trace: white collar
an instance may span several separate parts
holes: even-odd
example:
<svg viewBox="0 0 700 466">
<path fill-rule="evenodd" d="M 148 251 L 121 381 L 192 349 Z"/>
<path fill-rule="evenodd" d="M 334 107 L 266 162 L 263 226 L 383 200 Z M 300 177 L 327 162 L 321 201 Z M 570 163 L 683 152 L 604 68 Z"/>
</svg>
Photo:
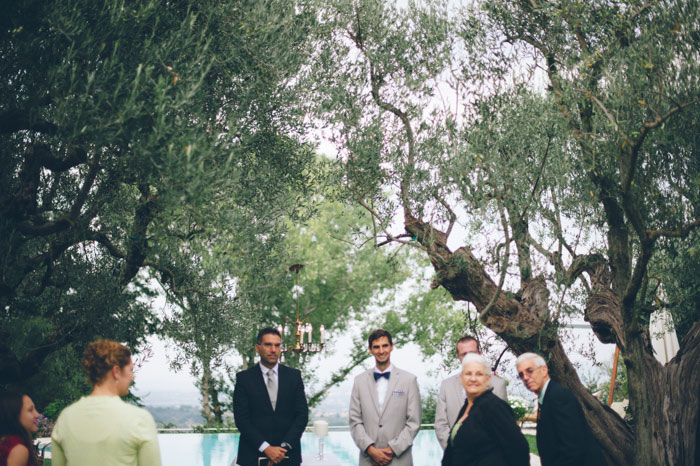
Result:
<svg viewBox="0 0 700 466">
<path fill-rule="evenodd" d="M 276 365 L 272 368 L 268 368 L 260 363 L 259 364 L 259 365 L 263 374 L 266 375 L 267 375 L 269 371 L 271 371 L 276 375 L 278 375 L 278 371 L 279 363 L 275 364 Z"/>
<path fill-rule="evenodd" d="M 379 370 L 375 365 L 374 369 L 374 373 L 382 373 L 391 372 L 393 368 L 393 366 L 391 363 L 388 368 L 386 370 L 382 371 Z"/>
<path fill-rule="evenodd" d="M 542 388 L 541 392 L 538 397 L 538 402 L 541 404 L 543 404 L 544 397 L 549 384 L 551 380 L 551 378 L 549 378 L 545 383 Z"/>
</svg>

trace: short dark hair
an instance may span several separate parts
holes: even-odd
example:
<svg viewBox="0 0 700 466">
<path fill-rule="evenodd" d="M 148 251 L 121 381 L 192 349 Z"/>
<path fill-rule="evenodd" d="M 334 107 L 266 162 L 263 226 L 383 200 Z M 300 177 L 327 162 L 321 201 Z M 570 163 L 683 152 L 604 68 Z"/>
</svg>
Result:
<svg viewBox="0 0 700 466">
<path fill-rule="evenodd" d="M 258 332 L 256 340 L 256 344 L 258 344 L 258 345 L 262 344 L 262 339 L 264 335 L 268 334 L 272 334 L 276 335 L 281 338 L 281 334 L 280 334 L 279 330 L 276 329 L 271 327 L 265 327 Z"/>
<path fill-rule="evenodd" d="M 474 341 L 476 343 L 477 349 L 478 352 L 481 353 L 481 349 L 479 341 L 474 337 L 470 335 L 465 335 L 459 339 L 455 345 L 455 350 L 457 351 L 456 347 L 461 343 L 465 343 L 470 341 Z"/>
<path fill-rule="evenodd" d="M 368 345 L 371 349 L 372 343 L 373 341 L 382 337 L 387 337 L 389 342 L 389 344 L 393 346 L 392 336 L 391 336 L 390 332 L 387 331 L 383 329 L 377 329 L 370 334 L 368 338 Z"/>
</svg>

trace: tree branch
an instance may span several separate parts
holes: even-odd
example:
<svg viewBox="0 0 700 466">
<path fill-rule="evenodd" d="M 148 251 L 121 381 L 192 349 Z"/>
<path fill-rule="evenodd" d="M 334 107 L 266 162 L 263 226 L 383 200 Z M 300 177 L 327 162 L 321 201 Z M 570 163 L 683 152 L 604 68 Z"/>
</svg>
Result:
<svg viewBox="0 0 700 466">
<path fill-rule="evenodd" d="M 577 91 L 584 93 L 587 97 L 591 99 L 594 103 L 604 114 L 608 120 L 614 127 L 619 133 L 620 131 L 619 126 L 615 118 L 602 102 L 591 92 L 584 89 L 577 89 Z"/>
<path fill-rule="evenodd" d="M 684 238 L 694 229 L 700 227 L 700 218 L 699 218 L 675 230 L 662 229 L 654 230 L 647 230 L 647 237 L 651 240 L 655 240 L 660 237 L 667 237 Z"/>
<path fill-rule="evenodd" d="M 48 134 L 55 134 L 59 128 L 54 124 L 45 120 L 32 119 L 24 112 L 17 110 L 9 110 L 4 112 L 0 113 L 0 134 L 11 134 L 22 130 L 33 131 Z"/>
<path fill-rule="evenodd" d="M 632 322 L 632 316 L 629 316 L 630 311 L 633 309 L 636 298 L 647 270 L 647 266 L 653 254 L 655 240 L 643 240 L 641 243 L 641 253 L 637 259 L 632 275 L 623 294 L 622 302 L 622 308 L 624 313 L 630 317 L 625 321 Z"/>
<path fill-rule="evenodd" d="M 409 242 L 400 240 L 400 238 L 413 238 L 413 235 L 409 233 L 406 233 L 395 236 L 391 235 L 387 233 L 386 240 L 380 243 L 376 244 L 376 248 L 389 244 L 393 242 L 397 242 L 403 244 L 410 244 Z M 419 246 L 424 247 L 423 244 Z"/>
<path fill-rule="evenodd" d="M 446 209 L 448 213 L 449 223 L 447 230 L 445 233 L 446 238 L 449 239 L 449 238 L 457 217 L 453 210 L 441 196 L 436 196 L 441 205 Z"/>
<path fill-rule="evenodd" d="M 110 254 L 111 255 L 116 258 L 122 259 L 126 257 L 126 253 L 120 250 L 111 240 L 105 233 L 97 231 L 90 231 L 87 236 L 87 238 L 100 244 L 105 247 Z"/>
<path fill-rule="evenodd" d="M 71 209 L 70 216 L 73 219 L 77 219 L 80 214 L 80 212 L 86 201 L 89 193 L 93 186 L 97 175 L 100 170 L 99 162 L 101 157 L 99 150 L 93 159 L 89 164 L 89 170 L 82 185 L 77 197 L 76 198 Z"/>
<path fill-rule="evenodd" d="M 502 226 L 504 230 L 505 240 L 505 251 L 501 268 L 501 274 L 497 288 L 490 300 L 484 309 L 480 311 L 480 320 L 485 323 L 489 314 L 500 296 L 505 280 L 509 264 L 509 260 L 510 244 L 511 240 L 509 234 L 507 221 L 502 203 L 499 200 L 498 205 Z"/>
<path fill-rule="evenodd" d="M 147 242 L 147 234 L 149 225 L 155 217 L 157 210 L 157 197 L 151 196 L 147 185 L 142 185 L 138 187 L 142 194 L 142 201 L 140 206 L 136 209 L 128 248 L 123 268 L 120 277 L 120 284 L 125 287 L 138 272 L 147 256 L 148 247 Z"/>
<path fill-rule="evenodd" d="M 320 403 L 327 394 L 330 389 L 346 379 L 347 375 L 356 367 L 366 360 L 368 355 L 363 339 L 362 343 L 356 344 L 351 355 L 351 361 L 347 364 L 334 372 L 331 376 L 330 380 L 323 385 L 320 390 L 308 397 L 308 403 L 310 407 L 313 407 Z"/>
<path fill-rule="evenodd" d="M 349 32 L 350 37 L 358 48 L 368 61 L 370 69 L 370 78 L 371 94 L 374 101 L 381 109 L 389 112 L 398 117 L 402 123 L 407 138 L 408 148 L 406 167 L 414 167 L 414 148 L 415 144 L 414 133 L 407 114 L 395 106 L 382 100 L 380 95 L 380 91 L 385 82 L 383 74 L 376 71 L 374 64 L 367 53 L 364 44 L 360 20 L 359 11 L 356 9 L 356 21 L 357 29 L 355 34 Z M 410 217 L 415 217 L 410 209 L 410 201 L 408 193 L 408 184 L 405 175 L 401 178 L 400 187 L 400 195 L 405 213 Z"/>
</svg>

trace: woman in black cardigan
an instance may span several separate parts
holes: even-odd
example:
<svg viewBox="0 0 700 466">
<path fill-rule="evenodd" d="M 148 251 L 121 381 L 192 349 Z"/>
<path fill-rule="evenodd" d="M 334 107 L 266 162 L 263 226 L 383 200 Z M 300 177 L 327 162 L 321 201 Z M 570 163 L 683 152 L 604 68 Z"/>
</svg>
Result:
<svg viewBox="0 0 700 466">
<path fill-rule="evenodd" d="M 529 465 L 529 447 L 527 441 L 518 426 L 512 410 L 508 404 L 494 395 L 489 387 L 491 369 L 484 357 L 473 352 L 464 356 L 460 379 L 468 397 L 460 411 L 458 419 L 451 432 L 450 439 L 442 460 L 442 466 L 522 466 Z"/>
</svg>

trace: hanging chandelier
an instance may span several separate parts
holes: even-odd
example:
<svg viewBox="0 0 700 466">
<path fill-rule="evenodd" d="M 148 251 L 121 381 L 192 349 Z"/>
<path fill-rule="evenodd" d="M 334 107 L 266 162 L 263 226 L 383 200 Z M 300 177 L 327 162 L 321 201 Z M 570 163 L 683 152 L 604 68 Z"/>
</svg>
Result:
<svg viewBox="0 0 700 466">
<path fill-rule="evenodd" d="M 325 346 L 325 329 L 322 324 L 319 328 L 319 338 L 318 342 L 313 342 L 313 327 L 307 318 L 301 320 L 299 299 L 300 289 L 298 284 L 299 276 L 299 271 L 305 266 L 302 264 L 295 264 L 289 267 L 290 272 L 295 272 L 295 288 L 296 308 L 295 321 L 285 317 L 285 324 L 276 327 L 282 336 L 282 344 L 281 353 L 292 351 L 299 353 L 314 353 L 322 351 Z M 292 333 L 295 337 L 295 341 L 291 346 L 284 343 L 287 333 Z"/>
</svg>

